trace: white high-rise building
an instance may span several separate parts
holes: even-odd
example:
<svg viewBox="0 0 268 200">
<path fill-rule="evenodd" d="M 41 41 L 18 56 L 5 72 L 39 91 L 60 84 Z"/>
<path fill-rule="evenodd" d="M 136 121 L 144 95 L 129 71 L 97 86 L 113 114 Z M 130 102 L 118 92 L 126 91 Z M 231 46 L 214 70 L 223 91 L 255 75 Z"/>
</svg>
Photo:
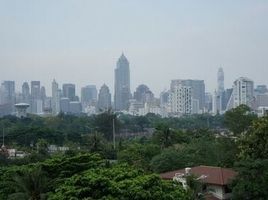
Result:
<svg viewBox="0 0 268 200">
<path fill-rule="evenodd" d="M 52 113 L 55 115 L 59 113 L 60 111 L 60 91 L 58 85 L 58 84 L 55 80 L 55 78 L 52 83 L 52 103 L 51 101 L 52 107 Z"/>
<path fill-rule="evenodd" d="M 170 101 L 171 111 L 172 115 L 179 116 L 192 113 L 192 88 L 188 86 L 184 86 L 183 84 L 178 84 L 174 86 L 172 91 L 170 94 Z"/>
<path fill-rule="evenodd" d="M 254 102 L 254 83 L 253 81 L 249 79 L 244 77 L 241 77 L 235 81 L 233 85 L 233 106 L 231 107 L 235 108 L 243 104 L 248 106 L 251 108 L 253 108 Z"/>
</svg>

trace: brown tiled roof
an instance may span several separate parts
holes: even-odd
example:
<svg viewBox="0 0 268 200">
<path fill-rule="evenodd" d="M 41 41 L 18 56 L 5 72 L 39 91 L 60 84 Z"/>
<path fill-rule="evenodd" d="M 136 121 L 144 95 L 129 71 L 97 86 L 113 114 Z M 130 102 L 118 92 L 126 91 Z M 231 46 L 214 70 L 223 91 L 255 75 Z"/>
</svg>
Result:
<svg viewBox="0 0 268 200">
<path fill-rule="evenodd" d="M 208 184 L 223 185 L 227 185 L 237 174 L 234 170 L 227 168 L 216 167 L 208 166 L 199 166 L 191 168 L 190 173 L 191 174 L 192 174 L 199 177 L 199 176 L 203 175 L 207 176 L 207 177 L 203 179 L 203 182 Z M 185 169 L 179 169 L 181 170 L 177 170 L 160 174 L 160 177 L 163 179 L 172 180 L 176 173 L 185 173 Z"/>
</svg>

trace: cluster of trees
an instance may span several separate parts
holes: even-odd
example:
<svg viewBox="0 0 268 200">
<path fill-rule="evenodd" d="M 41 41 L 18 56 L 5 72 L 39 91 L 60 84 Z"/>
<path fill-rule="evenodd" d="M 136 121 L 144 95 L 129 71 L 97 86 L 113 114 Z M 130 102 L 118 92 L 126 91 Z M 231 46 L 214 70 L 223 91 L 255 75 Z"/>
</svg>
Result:
<svg viewBox="0 0 268 200">
<path fill-rule="evenodd" d="M 0 190 L 6 191 L 5 195 L 18 192 L 8 186 L 8 181 L 15 181 L 10 174 L 18 174 L 22 176 L 24 181 L 32 178 L 23 176 L 29 173 L 33 175 L 40 173 L 40 177 L 44 177 L 45 182 L 49 183 L 44 192 L 47 199 L 118 199 L 119 195 L 123 199 L 160 199 L 173 199 L 176 195 L 182 199 L 192 198 L 190 194 L 180 190 L 174 190 L 172 184 L 161 181 L 158 176 L 152 174 L 188 167 L 200 165 L 206 165 L 226 167 L 231 167 L 237 170 L 239 174 L 232 184 L 234 199 L 268 199 L 268 193 L 268 117 L 258 118 L 252 114 L 247 106 L 243 105 L 229 111 L 223 116 L 218 116 L 201 115 L 162 119 L 152 114 L 142 117 L 123 115 L 116 116 L 110 112 L 103 113 L 99 115 L 88 117 L 84 116 L 80 117 L 60 114 L 59 116 L 44 118 L 34 117 L 22 119 L 7 117 L 0 119 L 0 127 L 6 127 L 6 141 L 8 145 L 13 145 L 32 153 L 24 159 L 4 162 L 7 166 L 1 169 L 0 178 L 4 177 L 6 181 L 0 182 Z M 117 138 L 115 149 L 112 140 L 113 119 L 116 126 L 117 134 L 122 128 L 135 132 L 143 131 L 147 128 L 154 128 L 154 134 L 149 137 L 140 137 L 125 139 Z M 64 154 L 51 156 L 46 152 L 48 144 L 66 145 L 73 148 Z M 115 161 L 119 164 L 112 165 L 99 157 Z M 92 160 L 89 164 L 88 156 Z M 17 179 L 18 183 L 23 179 Z M 222 131 L 227 134 L 221 135 Z M 85 157 L 79 155 L 81 152 Z"/>
<path fill-rule="evenodd" d="M 175 185 L 171 182 L 162 180 L 158 175 L 145 173 L 144 171 L 124 164 L 112 164 L 97 154 L 81 154 L 74 156 L 68 156 L 54 157 L 38 163 L 25 165 L 20 167 L 16 166 L 0 168 L 0 199 L 15 199 L 26 200 L 30 199 L 34 200 L 47 199 L 53 200 L 86 199 L 132 199 L 143 200 L 158 199 L 171 200 L 175 199 L 190 200 L 190 193 L 185 191 L 180 185 Z"/>
</svg>

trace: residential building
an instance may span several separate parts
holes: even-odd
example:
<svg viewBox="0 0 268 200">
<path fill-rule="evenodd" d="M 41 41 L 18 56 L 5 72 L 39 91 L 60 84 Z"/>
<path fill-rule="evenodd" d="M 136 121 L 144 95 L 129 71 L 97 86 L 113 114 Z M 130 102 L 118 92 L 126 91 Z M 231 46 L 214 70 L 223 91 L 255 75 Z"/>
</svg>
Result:
<svg viewBox="0 0 268 200">
<path fill-rule="evenodd" d="M 230 184 L 237 174 L 233 169 L 227 168 L 216 167 L 208 166 L 197 166 L 197 167 L 181 169 L 160 174 L 161 179 L 170 180 L 176 181 L 182 184 L 183 188 L 187 190 L 189 186 L 187 184 L 186 180 L 187 176 L 192 175 L 194 175 L 203 185 L 203 189 L 202 193 L 204 194 L 206 200 L 207 199 L 224 200 L 231 199 L 232 193 L 230 186 L 229 187 Z"/>
<path fill-rule="evenodd" d="M 249 106 L 251 108 L 253 108 L 254 102 L 254 83 L 253 81 L 249 79 L 244 77 L 240 77 L 234 82 L 233 87 L 233 108 L 237 107 L 242 104 Z"/>
<path fill-rule="evenodd" d="M 171 80 L 171 83 L 170 88 L 172 93 L 176 85 L 180 85 L 181 84 L 182 86 L 191 87 L 191 95 L 193 100 L 198 100 L 198 104 L 199 108 L 192 111 L 193 115 L 195 113 L 203 113 L 205 108 L 205 87 L 204 80 L 197 80 L 185 79 L 187 80 L 181 79 Z"/>
<path fill-rule="evenodd" d="M 178 116 L 187 115 L 192 113 L 192 87 L 183 85 L 184 84 L 176 84 L 172 89 L 170 94 L 170 98 L 171 114 L 174 116 Z"/>
</svg>

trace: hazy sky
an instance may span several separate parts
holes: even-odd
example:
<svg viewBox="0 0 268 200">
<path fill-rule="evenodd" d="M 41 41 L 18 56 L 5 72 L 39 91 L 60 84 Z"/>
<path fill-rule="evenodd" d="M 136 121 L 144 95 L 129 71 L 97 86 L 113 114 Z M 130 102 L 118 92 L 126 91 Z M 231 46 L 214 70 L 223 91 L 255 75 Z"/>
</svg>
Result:
<svg viewBox="0 0 268 200">
<path fill-rule="evenodd" d="M 242 75 L 254 80 L 256 84 L 268 84 L 268 0 L 262 0 L 163 0 L 0 0 L 0 81 L 7 80 L 15 80 L 18 89 L 24 81 L 39 80 L 46 86 L 47 93 L 51 95 L 51 83 L 54 77 L 60 85 L 67 82 L 76 83 L 78 95 L 80 95 L 80 87 L 90 84 L 96 84 L 98 89 L 103 83 L 107 83 L 113 93 L 114 69 L 118 58 L 123 51 L 130 63 L 132 92 L 141 83 L 147 84 L 156 95 L 169 86 L 170 79 L 204 79 L 206 84 L 206 90 L 212 92 L 216 87 L 216 76 L 218 68 L 222 66 L 225 73 L 225 87 L 231 87 L 234 80 Z"/>
</svg>

